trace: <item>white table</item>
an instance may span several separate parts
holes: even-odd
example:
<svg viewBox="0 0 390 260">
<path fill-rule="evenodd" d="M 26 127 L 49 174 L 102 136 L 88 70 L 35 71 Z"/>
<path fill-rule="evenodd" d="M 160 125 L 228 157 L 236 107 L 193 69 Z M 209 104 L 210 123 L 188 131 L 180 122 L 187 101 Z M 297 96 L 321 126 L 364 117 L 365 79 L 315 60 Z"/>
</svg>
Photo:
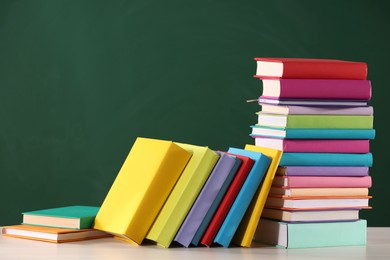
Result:
<svg viewBox="0 0 390 260">
<path fill-rule="evenodd" d="M 368 228 L 367 235 L 368 239 L 367 246 L 334 247 L 309 249 L 279 249 L 271 246 L 260 244 L 254 244 L 252 248 L 243 248 L 239 247 L 229 248 L 207 248 L 203 247 L 193 248 L 172 248 L 166 249 L 153 245 L 136 246 L 113 238 L 108 238 L 71 243 L 55 244 L 0 236 L 0 260 L 17 259 L 112 259 L 118 260 L 125 259 L 178 259 L 183 260 L 194 259 L 198 260 L 209 259 L 221 259 L 225 260 L 234 259 L 279 259 L 327 259 L 349 259 L 353 260 L 366 259 L 374 260 L 381 259 L 390 259 L 390 227 L 384 228 Z"/>
</svg>

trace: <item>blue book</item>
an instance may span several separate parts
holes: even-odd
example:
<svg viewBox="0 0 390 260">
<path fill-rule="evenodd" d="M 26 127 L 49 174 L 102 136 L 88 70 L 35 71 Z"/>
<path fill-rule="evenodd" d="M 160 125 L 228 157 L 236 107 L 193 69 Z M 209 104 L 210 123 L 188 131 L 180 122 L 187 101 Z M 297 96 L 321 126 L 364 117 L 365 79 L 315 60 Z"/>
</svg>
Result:
<svg viewBox="0 0 390 260">
<path fill-rule="evenodd" d="M 297 139 L 369 139 L 371 140 L 375 138 L 375 129 L 301 129 L 279 128 L 265 127 L 255 126 L 251 126 L 252 130 L 250 136 L 254 137 L 258 136 L 278 138 Z"/>
<path fill-rule="evenodd" d="M 250 158 L 255 161 L 255 162 L 244 183 L 234 202 L 216 236 L 214 242 L 219 244 L 224 247 L 228 247 L 246 211 L 268 168 L 271 161 L 271 159 L 261 153 L 246 150 L 235 148 L 229 148 L 228 152 L 234 154 L 246 156 Z"/>
<path fill-rule="evenodd" d="M 332 153 L 331 153 L 283 153 L 282 157 L 279 164 L 281 166 L 362 166 L 371 167 L 373 162 L 373 157 L 371 153 L 359 154 Z"/>
</svg>

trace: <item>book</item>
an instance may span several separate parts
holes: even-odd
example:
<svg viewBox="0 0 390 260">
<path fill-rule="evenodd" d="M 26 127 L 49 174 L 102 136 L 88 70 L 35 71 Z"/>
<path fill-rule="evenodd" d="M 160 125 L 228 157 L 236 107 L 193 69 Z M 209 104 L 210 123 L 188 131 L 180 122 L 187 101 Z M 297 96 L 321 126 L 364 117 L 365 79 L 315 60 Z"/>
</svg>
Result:
<svg viewBox="0 0 390 260">
<path fill-rule="evenodd" d="M 197 246 L 200 242 L 201 239 L 214 216 L 223 199 L 227 193 L 230 186 L 232 185 L 233 181 L 240 172 L 241 171 L 238 170 L 242 168 L 243 160 L 238 157 L 233 155 L 228 155 L 234 158 L 236 162 L 228 176 L 219 191 L 202 221 L 193 238 L 191 242 L 191 244 Z"/>
<path fill-rule="evenodd" d="M 261 112 L 257 112 L 258 116 L 258 124 L 256 125 L 262 126 L 282 128 L 298 128 L 302 129 L 308 128 L 315 129 L 319 128 L 342 129 L 373 129 L 373 116 L 347 115 L 290 115 L 268 114 Z"/>
<path fill-rule="evenodd" d="M 255 161 L 248 157 L 236 154 L 231 154 L 240 159 L 242 163 L 228 189 L 217 209 L 205 231 L 200 241 L 201 244 L 207 246 L 211 246 L 217 233 L 220 228 L 230 209 L 237 195 L 240 191 L 245 181 L 255 162 Z"/>
<path fill-rule="evenodd" d="M 373 162 L 372 153 L 359 154 L 335 153 L 283 153 L 280 163 L 280 166 L 362 166 L 371 167 Z"/>
<path fill-rule="evenodd" d="M 324 247 L 349 246 L 366 245 L 366 239 L 367 221 L 363 219 L 357 221 L 339 222 L 313 223 L 290 223 L 261 219 L 260 225 L 255 235 L 255 241 L 261 242 L 274 245 L 284 248 L 303 248 Z"/>
<path fill-rule="evenodd" d="M 351 107 L 343 106 L 345 107 L 333 106 L 310 106 L 288 105 L 277 105 L 261 104 L 261 111 L 267 113 L 276 114 L 307 115 L 311 114 L 318 115 L 373 115 L 374 111 L 372 106 L 363 106 Z"/>
<path fill-rule="evenodd" d="M 343 100 L 321 99 L 294 99 L 272 98 L 261 96 L 257 99 L 258 104 L 260 105 L 267 104 L 271 105 L 298 106 L 317 106 L 322 107 L 326 106 L 343 107 L 341 106 L 350 107 L 354 107 L 367 106 L 368 102 L 365 100 Z M 251 101 L 250 99 L 248 102 Z"/>
<path fill-rule="evenodd" d="M 354 197 L 346 196 L 330 196 L 316 197 L 312 196 L 302 197 L 279 197 L 269 196 L 265 204 L 265 208 L 273 208 L 287 210 L 304 210 L 313 209 L 311 210 L 320 209 L 341 209 L 354 208 L 356 209 L 371 208 L 368 203 L 371 196 L 358 196 Z"/>
<path fill-rule="evenodd" d="M 176 144 L 193 154 L 191 158 L 165 203 L 148 232 L 146 238 L 157 243 L 160 246 L 165 248 L 169 247 L 181 225 L 196 199 L 207 179 L 211 173 L 220 156 L 216 153 L 207 147 L 178 143 Z"/>
<path fill-rule="evenodd" d="M 89 206 L 78 206 L 71 206 L 61 207 L 23 212 L 23 224 L 30 225 L 34 225 L 54 227 L 62 228 L 75 229 L 82 229 L 91 228 L 97 214 L 99 210 L 99 207 Z"/>
<path fill-rule="evenodd" d="M 102 238 L 111 237 L 112 235 L 102 231 L 90 228 L 86 229 L 73 229 L 59 228 L 40 226 L 26 225 L 18 225 L 6 226 L 2 228 L 2 236 L 21 238 L 25 239 L 36 240 L 45 242 L 60 243 L 80 241 L 84 240 Z"/>
<path fill-rule="evenodd" d="M 263 209 L 262 218 L 266 218 L 276 220 L 287 222 L 323 222 L 346 221 L 357 221 L 359 218 L 359 209 L 351 209 L 329 210 L 311 210 L 291 211 L 275 209 L 267 209 Z"/>
<path fill-rule="evenodd" d="M 375 129 L 304 129 L 282 128 L 276 128 L 255 126 L 251 125 L 252 133 L 249 135 L 253 137 L 261 136 L 278 138 L 297 139 L 369 139 L 371 140 L 375 138 Z"/>
<path fill-rule="evenodd" d="M 135 141 L 124 163 L 114 181 L 95 219 L 94 228 L 108 232 L 132 243 L 140 244 L 143 240 L 164 203 L 186 166 L 188 161 L 191 157 L 191 153 L 172 142 L 168 141 L 138 137 Z"/>
<path fill-rule="evenodd" d="M 224 247 L 228 247 L 245 213 L 249 206 L 251 201 L 257 190 L 269 166 L 271 159 L 262 153 L 251 151 L 235 148 L 229 148 L 228 152 L 230 153 L 243 155 L 249 157 L 255 161 L 253 166 L 232 205 L 227 215 L 214 239 L 214 242 L 219 244 Z"/>
<path fill-rule="evenodd" d="M 319 99 L 352 100 L 370 100 L 372 91 L 370 80 L 356 80 L 334 79 L 263 79 L 262 82 L 263 88 L 262 97 L 271 98 L 294 99 Z"/>
<path fill-rule="evenodd" d="M 297 197 L 320 196 L 368 196 L 369 188 L 335 188 L 331 187 L 321 188 L 299 188 L 277 187 L 275 186 L 270 189 L 269 195 L 289 197 Z"/>
<path fill-rule="evenodd" d="M 279 166 L 276 173 L 277 175 L 294 176 L 369 176 L 369 167 L 365 166 Z"/>
<path fill-rule="evenodd" d="M 309 152 L 316 153 L 314 152 L 331 153 L 368 153 L 370 150 L 370 143 L 368 139 L 289 139 L 279 138 L 259 137 L 255 137 L 255 146 L 266 147 L 279 150 L 286 152 Z"/>
<path fill-rule="evenodd" d="M 259 152 L 263 154 L 271 159 L 271 161 L 264 178 L 261 184 L 257 190 L 238 228 L 233 238 L 232 243 L 245 247 L 250 247 L 252 242 L 253 237 L 259 221 L 268 195 L 280 160 L 282 155 L 282 151 L 277 150 L 268 148 L 250 145 L 246 144 L 245 149 L 250 151 Z"/>
<path fill-rule="evenodd" d="M 220 157 L 198 196 L 192 206 L 189 212 L 185 218 L 174 239 L 175 241 L 184 246 L 187 247 L 191 244 L 191 242 L 200 226 L 203 220 L 210 209 L 219 192 L 226 181 L 230 182 L 233 178 L 235 174 L 232 170 L 236 163 L 236 159 L 228 154 L 222 153 L 218 153 Z"/>
<path fill-rule="evenodd" d="M 371 176 L 310 176 L 275 176 L 271 185 L 276 186 L 290 188 L 370 188 L 372 184 Z"/>
<path fill-rule="evenodd" d="M 270 58 L 258 57 L 253 59 L 257 62 L 256 77 L 265 78 L 291 78 L 314 79 L 351 79 L 364 80 L 367 76 L 367 64 L 364 62 L 346 61 L 344 60 L 330 59 L 294 58 Z"/>
</svg>

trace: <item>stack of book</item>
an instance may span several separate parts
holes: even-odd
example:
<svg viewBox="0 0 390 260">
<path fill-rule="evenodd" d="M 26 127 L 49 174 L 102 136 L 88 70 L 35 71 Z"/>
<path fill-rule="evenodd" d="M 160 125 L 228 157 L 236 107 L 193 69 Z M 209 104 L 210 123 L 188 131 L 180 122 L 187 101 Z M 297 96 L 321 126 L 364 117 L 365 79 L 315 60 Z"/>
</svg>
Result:
<svg viewBox="0 0 390 260">
<path fill-rule="evenodd" d="M 366 79 L 368 66 L 364 63 L 335 60 L 307 59 L 269 59 L 257 58 L 257 75 L 263 83 L 263 92 L 258 100 L 263 109 L 258 113 L 258 123 L 253 126 L 251 135 L 257 146 L 274 148 L 284 151 L 262 215 L 263 218 L 255 238 L 260 241 L 266 242 L 289 248 L 304 247 L 353 245 L 366 244 L 366 221 L 359 218 L 359 210 L 370 208 L 368 190 L 372 186 L 368 168 L 372 165 L 372 155 L 369 148 L 369 141 L 376 135 L 373 126 L 373 108 L 367 105 L 371 98 L 371 82 Z"/>
</svg>

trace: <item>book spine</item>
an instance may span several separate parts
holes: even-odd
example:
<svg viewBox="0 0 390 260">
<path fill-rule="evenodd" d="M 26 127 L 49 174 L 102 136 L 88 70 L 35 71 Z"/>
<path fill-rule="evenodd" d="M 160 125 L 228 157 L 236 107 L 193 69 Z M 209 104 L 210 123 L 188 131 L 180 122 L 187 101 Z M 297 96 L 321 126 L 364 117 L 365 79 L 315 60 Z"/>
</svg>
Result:
<svg viewBox="0 0 390 260">
<path fill-rule="evenodd" d="M 283 153 L 279 166 L 284 166 L 364 166 L 371 167 L 373 160 L 371 153 L 361 154 L 349 154 L 327 153 Z"/>
<path fill-rule="evenodd" d="M 283 148 L 283 152 L 312 152 L 335 153 L 369 153 L 369 140 L 331 140 L 333 139 L 327 140 L 320 139 L 318 140 L 304 140 L 288 139 L 284 139 Z"/>
<path fill-rule="evenodd" d="M 288 185 L 285 187 L 292 188 L 332 188 L 330 187 L 337 188 L 370 188 L 372 183 L 371 176 L 357 177 L 350 177 L 336 176 L 338 177 L 330 176 L 321 177 L 313 176 L 291 176 L 289 177 L 284 177 L 288 179 Z M 280 178 L 285 178 L 283 177 L 277 177 Z"/>
<path fill-rule="evenodd" d="M 286 167 L 279 167 L 277 174 L 289 176 L 368 176 L 369 172 L 369 167 L 361 166 L 326 166 L 322 167 L 318 166 L 288 166 Z"/>
<path fill-rule="evenodd" d="M 373 129 L 373 116 L 351 116 L 339 115 L 335 116 L 321 115 L 317 116 L 313 115 L 289 115 L 287 121 L 286 128 L 312 128 L 316 129 L 320 128 L 343 129 Z"/>
<path fill-rule="evenodd" d="M 373 129 L 316 129 L 286 129 L 286 138 L 293 139 L 369 139 L 371 140 L 375 138 L 375 130 Z"/>
</svg>

